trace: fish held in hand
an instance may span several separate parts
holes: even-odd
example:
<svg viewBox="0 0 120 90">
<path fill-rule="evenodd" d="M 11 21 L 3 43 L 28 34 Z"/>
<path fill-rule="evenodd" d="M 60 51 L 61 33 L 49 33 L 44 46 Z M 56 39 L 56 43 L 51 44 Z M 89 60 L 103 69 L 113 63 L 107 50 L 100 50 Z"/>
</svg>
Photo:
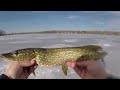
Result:
<svg viewBox="0 0 120 90">
<path fill-rule="evenodd" d="M 84 45 L 86 46 L 76 47 L 71 47 L 55 48 L 28 48 L 16 50 L 8 53 L 1 54 L 0 57 L 1 58 L 5 60 L 14 61 L 18 61 L 31 60 L 35 58 L 37 64 L 39 65 L 48 67 L 60 65 L 62 66 L 63 73 L 66 75 L 67 75 L 68 65 L 67 67 L 66 62 L 71 61 L 71 62 L 75 62 L 85 60 L 97 60 L 102 59 L 102 61 L 105 55 L 106 57 L 107 53 L 104 51 L 103 51 L 102 47 L 95 45 Z"/>
</svg>

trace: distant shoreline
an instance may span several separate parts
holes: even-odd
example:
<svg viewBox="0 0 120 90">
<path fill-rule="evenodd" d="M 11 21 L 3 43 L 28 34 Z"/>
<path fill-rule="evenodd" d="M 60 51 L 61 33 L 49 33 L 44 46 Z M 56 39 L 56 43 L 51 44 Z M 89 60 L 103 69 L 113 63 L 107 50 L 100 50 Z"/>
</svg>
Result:
<svg viewBox="0 0 120 90">
<path fill-rule="evenodd" d="M 120 32 L 106 31 L 42 31 L 40 32 L 26 32 L 16 33 L 12 33 L 6 34 L 3 36 L 8 35 L 12 35 L 25 34 L 92 34 L 105 35 L 109 35 L 120 36 Z"/>
</svg>

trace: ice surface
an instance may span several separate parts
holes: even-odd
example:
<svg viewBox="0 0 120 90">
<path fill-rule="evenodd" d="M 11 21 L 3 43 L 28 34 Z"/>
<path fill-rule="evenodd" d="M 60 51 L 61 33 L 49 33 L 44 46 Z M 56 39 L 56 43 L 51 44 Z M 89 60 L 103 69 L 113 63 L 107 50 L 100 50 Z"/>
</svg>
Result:
<svg viewBox="0 0 120 90">
<path fill-rule="evenodd" d="M 0 39 L 0 54 L 3 53 L 4 53 L 18 49 L 27 48 L 43 48 L 50 47 L 48 48 L 61 47 L 72 47 L 86 45 L 92 44 L 93 45 L 98 45 L 102 46 L 104 50 L 108 52 L 108 54 L 105 58 L 105 62 L 106 64 L 105 69 L 112 74 L 118 76 L 120 76 L 120 60 L 119 56 L 120 50 L 120 37 L 118 36 L 96 35 L 89 35 L 71 34 L 66 34 L 68 35 L 62 34 L 24 34 L 26 35 L 22 34 L 24 35 L 17 35 L 1 36 Z M 75 72 L 75 71 L 70 68 L 69 67 L 68 76 L 65 76 L 62 71 L 61 68 L 61 66 L 49 68 L 47 68 L 39 66 L 36 70 L 36 74 L 37 76 L 35 77 L 31 74 L 29 78 L 31 79 L 35 78 L 33 79 L 80 79 L 80 78 Z M 8 67 L 11 62 L 7 62 L 7 61 L 0 60 L 0 74 L 2 74 L 7 67 L 8 69 Z"/>
</svg>

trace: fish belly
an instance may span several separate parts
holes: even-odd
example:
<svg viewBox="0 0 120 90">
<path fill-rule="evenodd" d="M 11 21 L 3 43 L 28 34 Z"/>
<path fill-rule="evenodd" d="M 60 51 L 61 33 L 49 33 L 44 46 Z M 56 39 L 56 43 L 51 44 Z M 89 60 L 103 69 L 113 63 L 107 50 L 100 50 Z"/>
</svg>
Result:
<svg viewBox="0 0 120 90">
<path fill-rule="evenodd" d="M 49 49 L 45 51 L 44 56 L 38 55 L 36 61 L 37 59 L 38 64 L 44 66 L 51 67 L 52 66 L 61 65 L 68 61 L 76 61 L 79 57 L 80 59 L 81 54 L 80 51 L 73 49 Z"/>
</svg>

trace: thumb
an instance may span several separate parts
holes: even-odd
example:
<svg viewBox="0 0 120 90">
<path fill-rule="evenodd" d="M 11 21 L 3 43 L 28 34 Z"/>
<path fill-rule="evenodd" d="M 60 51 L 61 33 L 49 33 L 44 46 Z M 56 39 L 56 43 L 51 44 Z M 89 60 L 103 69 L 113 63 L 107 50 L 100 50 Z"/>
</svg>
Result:
<svg viewBox="0 0 120 90">
<path fill-rule="evenodd" d="M 76 62 L 76 65 L 79 67 L 87 67 L 87 66 L 92 64 L 96 62 L 93 60 L 89 60 L 91 61 L 86 61 Z"/>
<path fill-rule="evenodd" d="M 28 67 L 34 65 L 36 63 L 34 59 L 30 61 L 29 60 L 25 61 L 19 61 L 19 65 L 23 67 Z"/>
<path fill-rule="evenodd" d="M 75 62 L 74 62 L 69 62 L 65 63 L 70 67 L 73 68 L 78 75 L 81 75 L 81 70 L 78 66 L 77 67 Z"/>
</svg>

